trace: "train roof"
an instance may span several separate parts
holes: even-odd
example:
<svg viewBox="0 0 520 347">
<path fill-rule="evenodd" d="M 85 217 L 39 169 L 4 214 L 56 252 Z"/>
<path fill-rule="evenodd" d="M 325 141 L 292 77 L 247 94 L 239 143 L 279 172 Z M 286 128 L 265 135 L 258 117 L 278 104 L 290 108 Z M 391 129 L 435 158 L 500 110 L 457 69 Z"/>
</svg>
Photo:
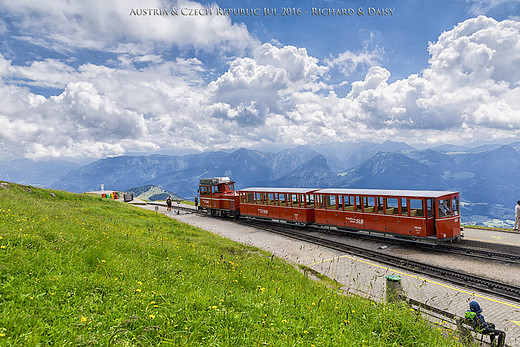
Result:
<svg viewBox="0 0 520 347">
<path fill-rule="evenodd" d="M 345 195 L 382 196 L 394 196 L 413 197 L 436 198 L 442 197 L 448 195 L 457 194 L 460 192 L 452 191 L 430 191 L 422 190 L 424 191 L 416 190 L 392 190 L 370 189 L 348 189 L 331 188 L 327 189 L 319 189 L 313 192 L 316 194 L 334 194 Z"/>
<path fill-rule="evenodd" d="M 264 187 L 253 187 L 249 188 L 244 188 L 239 191 L 248 192 L 273 193 L 282 193 L 301 194 L 305 194 L 310 193 L 317 190 L 319 188 L 280 188 L 270 187 L 272 188 Z"/>
<path fill-rule="evenodd" d="M 239 190 L 245 192 L 274 193 L 306 194 L 312 193 L 317 194 L 327 194 L 350 195 L 373 196 L 410 197 L 433 198 L 439 198 L 448 195 L 457 194 L 460 192 L 454 191 L 438 191 L 416 190 L 394 190 L 372 189 L 354 189 L 332 188 L 323 189 L 315 188 L 286 188 L 264 187 L 252 187 Z"/>
<path fill-rule="evenodd" d="M 223 183 L 233 183 L 235 182 L 231 181 L 229 177 L 216 177 L 212 178 L 204 178 L 200 179 L 200 185 L 215 185 Z"/>
</svg>

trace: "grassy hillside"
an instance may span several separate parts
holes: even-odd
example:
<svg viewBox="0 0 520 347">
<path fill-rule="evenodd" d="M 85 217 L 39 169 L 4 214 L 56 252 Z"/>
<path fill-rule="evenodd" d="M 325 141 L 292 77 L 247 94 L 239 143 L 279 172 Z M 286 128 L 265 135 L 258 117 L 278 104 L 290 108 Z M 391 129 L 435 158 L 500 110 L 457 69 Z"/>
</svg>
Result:
<svg viewBox="0 0 520 347">
<path fill-rule="evenodd" d="M 297 269 L 257 249 L 237 244 L 199 229 L 179 223 L 163 215 L 129 206 L 117 201 L 0 182 L 0 346 L 70 345 L 129 345 L 162 346 L 185 345 L 240 346 L 274 345 L 279 346 L 456 346 L 455 339 L 445 340 L 438 330 L 433 331 L 404 307 L 382 305 L 358 298 L 340 294 L 337 289 L 309 279 Z"/>
</svg>

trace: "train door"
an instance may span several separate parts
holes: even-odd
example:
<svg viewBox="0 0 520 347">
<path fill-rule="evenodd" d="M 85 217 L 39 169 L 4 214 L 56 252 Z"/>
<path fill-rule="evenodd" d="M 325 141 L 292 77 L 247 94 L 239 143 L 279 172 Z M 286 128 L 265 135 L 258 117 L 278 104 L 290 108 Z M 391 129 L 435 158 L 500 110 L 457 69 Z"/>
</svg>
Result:
<svg viewBox="0 0 520 347">
<path fill-rule="evenodd" d="M 373 230 L 378 230 L 378 217 L 376 213 L 377 213 L 376 199 L 375 197 L 363 197 L 364 221 L 364 226 L 366 229 Z"/>
<path fill-rule="evenodd" d="M 338 212 L 338 200 L 336 195 L 327 195 L 326 198 L 327 218 L 327 222 L 328 224 L 339 225 L 339 223 L 342 223 L 341 216 Z"/>
<path fill-rule="evenodd" d="M 434 205 L 434 200 L 430 198 L 429 198 L 427 199 L 426 200 L 426 226 L 427 230 L 426 232 L 426 236 L 435 236 L 436 234 L 436 229 L 435 216 L 434 209 L 435 203 Z"/>
<path fill-rule="evenodd" d="M 399 233 L 405 235 L 412 235 L 412 231 L 410 227 L 409 211 L 408 199 L 406 198 L 399 198 L 400 202 L 400 207 L 399 214 L 400 212 L 399 223 Z"/>
<path fill-rule="evenodd" d="M 286 213 L 287 213 L 287 195 L 284 193 L 280 193 L 279 196 L 279 205 L 277 217 L 280 218 Z"/>
<path fill-rule="evenodd" d="M 426 199 L 422 198 L 423 199 L 409 198 L 409 212 L 410 230 L 413 236 L 425 237 L 428 236 L 428 232 L 427 221 L 428 215 L 425 208 L 426 204 Z"/>
<path fill-rule="evenodd" d="M 445 238 L 448 234 L 452 234 L 448 231 L 451 229 L 451 203 L 450 199 L 435 199 L 436 224 L 436 234 L 437 238 Z"/>
<path fill-rule="evenodd" d="M 400 224 L 401 218 L 399 214 L 399 198 L 385 198 L 385 222 L 386 232 L 397 234 L 400 234 Z"/>
</svg>

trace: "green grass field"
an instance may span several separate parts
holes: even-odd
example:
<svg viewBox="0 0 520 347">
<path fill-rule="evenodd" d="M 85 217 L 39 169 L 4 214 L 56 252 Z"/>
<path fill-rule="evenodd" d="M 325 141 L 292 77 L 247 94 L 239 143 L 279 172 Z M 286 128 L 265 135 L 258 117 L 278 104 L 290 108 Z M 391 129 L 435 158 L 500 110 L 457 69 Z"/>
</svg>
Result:
<svg viewBox="0 0 520 347">
<path fill-rule="evenodd" d="M 260 250 L 232 242 L 191 226 L 187 226 L 165 216 L 107 199 L 17 185 L 3 182 L 0 186 L 0 346 L 84 346 L 93 345 L 128 346 L 448 346 L 458 345 L 454 338 L 445 339 L 441 331 L 426 324 L 404 306 L 379 304 L 357 297 L 344 295 L 329 281 L 313 281 L 297 269 Z"/>
</svg>

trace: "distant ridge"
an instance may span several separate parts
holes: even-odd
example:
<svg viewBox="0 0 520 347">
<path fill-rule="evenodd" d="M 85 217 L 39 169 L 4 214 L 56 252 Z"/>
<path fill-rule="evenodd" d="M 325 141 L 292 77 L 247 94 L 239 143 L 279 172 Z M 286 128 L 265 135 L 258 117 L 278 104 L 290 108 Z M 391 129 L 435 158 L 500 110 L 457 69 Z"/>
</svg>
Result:
<svg viewBox="0 0 520 347">
<path fill-rule="evenodd" d="M 166 200 L 170 195 L 174 199 L 182 199 L 181 197 L 174 193 L 165 190 L 159 185 L 147 185 L 133 188 L 127 190 L 126 193 L 133 193 L 135 198 L 142 200 L 155 201 L 161 200 Z"/>
</svg>

